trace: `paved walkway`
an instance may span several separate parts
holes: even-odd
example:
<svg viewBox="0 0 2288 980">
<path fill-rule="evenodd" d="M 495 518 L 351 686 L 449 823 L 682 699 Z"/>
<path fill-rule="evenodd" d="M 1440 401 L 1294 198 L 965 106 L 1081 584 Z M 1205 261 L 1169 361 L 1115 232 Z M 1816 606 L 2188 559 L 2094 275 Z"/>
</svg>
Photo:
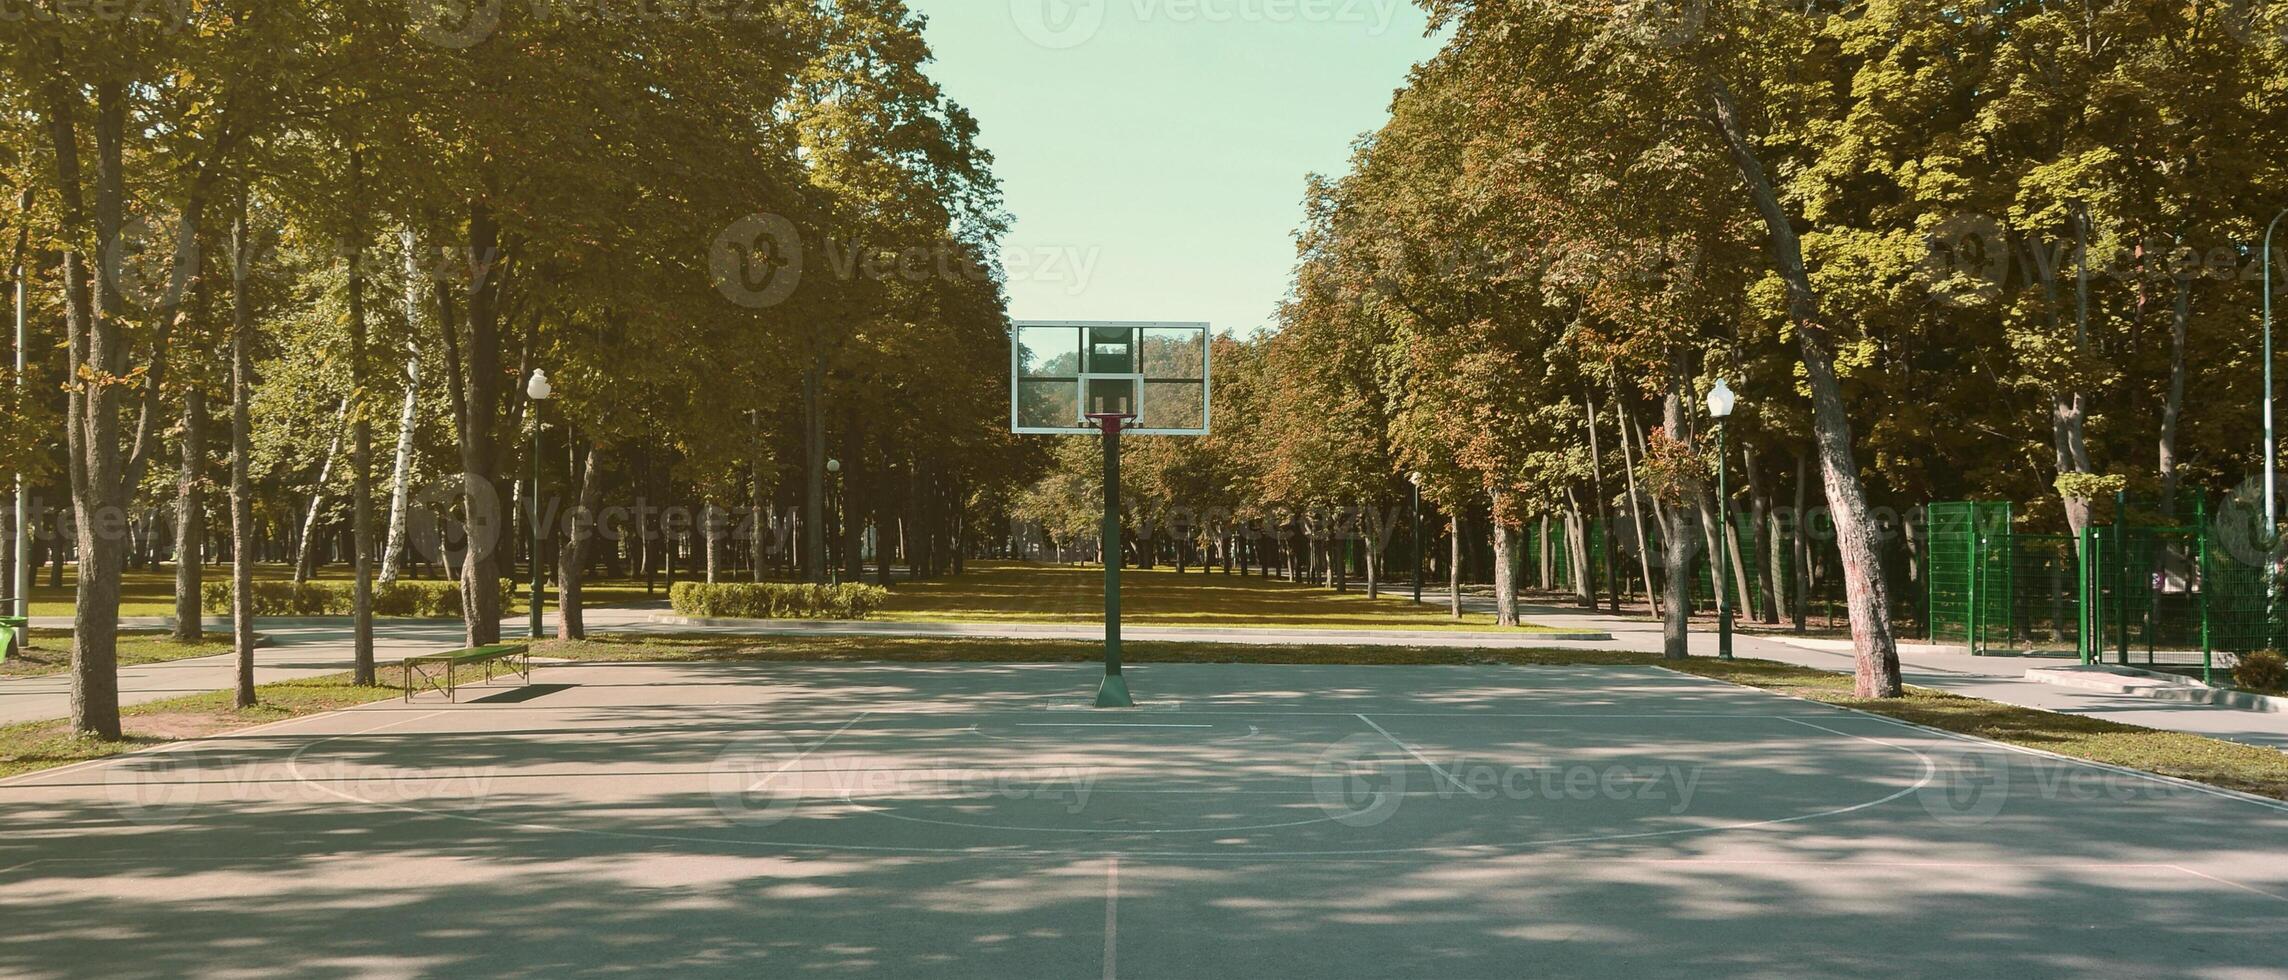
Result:
<svg viewBox="0 0 2288 980">
<path fill-rule="evenodd" d="M 1970 656 L 1955 649 L 1902 642 L 1900 652 L 1905 679 L 1915 685 L 2021 706 L 2095 717 L 2127 724 L 2183 731 L 2288 750 L 2288 713 L 2272 713 L 2205 705 L 2179 703 L 2060 687 L 2025 679 L 2030 668 L 2076 664 L 2072 658 Z M 1587 612 L 1575 607 L 1525 604 L 1521 614 L 1534 624 L 1567 629 L 1596 629 L 1610 632 L 1616 639 L 1603 647 L 1656 652 L 1663 647 L 1660 624 L 1646 619 Z M 1840 672 L 1855 669 L 1850 641 L 1741 633 L 1735 635 L 1735 655 Z M 1693 656 L 1716 656 L 1717 640 L 1712 627 L 1693 634 L 1690 647 Z M 1465 595 L 1465 605 L 1491 609 L 1492 599 Z M 1425 596 L 1425 602 L 1445 603 L 1443 593 Z M 1544 646 L 1570 647 L 1586 644 L 1552 643 Z"/>
<path fill-rule="evenodd" d="M 2288 749 L 2288 715 L 2063 688 L 2024 679 L 2027 668 L 2072 664 L 2067 658 L 1977 657 L 1919 644 L 1902 644 L 1901 654 L 1909 683 L 2006 703 Z M 1182 627 L 1130 627 L 1123 632 L 1128 639 L 1306 645 L 1380 643 L 1397 645 L 1562 648 L 1657 652 L 1663 646 L 1658 623 L 1529 602 L 1522 612 L 1533 623 L 1559 629 L 1611 633 L 1613 640 L 1552 640 L 1527 634 L 1491 638 L 1486 634 L 1425 631 L 1223 630 Z M 260 629 L 274 644 L 257 652 L 258 683 L 339 672 L 349 667 L 347 622 L 341 620 L 265 620 Z M 763 629 L 769 633 L 1036 638 L 1083 638 L 1100 635 L 1101 628 L 1082 624 L 911 623 L 888 622 L 791 622 Z M 131 704 L 232 686 L 236 670 L 229 655 L 121 669 L 122 702 Z M 1739 634 L 1735 654 L 1845 673 L 1854 667 L 1848 641 Z M 0 724 L 68 715 L 69 674 L 36 678 L 0 680 Z M 460 646 L 462 630 L 457 622 L 383 622 L 377 626 L 377 656 L 382 662 Z M 662 606 L 589 610 L 590 630 L 628 632 L 758 632 L 754 626 L 712 627 L 653 622 Z M 1716 637 L 1708 631 L 1692 636 L 1693 656 L 1715 656 Z M 35 627 L 68 628 L 69 619 L 34 619 Z M 504 623 L 503 635 L 523 635 L 522 618 Z M 1491 608 L 1491 598 L 1465 596 L 1471 608 Z M 1425 593 L 1425 602 L 1443 604 L 1443 594 Z M 129 620 L 123 625 L 156 626 L 158 622 Z"/>
</svg>

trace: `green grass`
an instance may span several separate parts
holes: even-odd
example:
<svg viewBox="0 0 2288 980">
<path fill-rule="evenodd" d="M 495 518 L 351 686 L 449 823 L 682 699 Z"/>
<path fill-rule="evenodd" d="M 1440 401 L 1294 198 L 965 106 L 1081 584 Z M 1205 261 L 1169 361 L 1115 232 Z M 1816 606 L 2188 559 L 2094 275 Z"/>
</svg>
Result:
<svg viewBox="0 0 2288 980">
<path fill-rule="evenodd" d="M 229 636 L 209 632 L 206 640 L 194 643 L 178 643 L 166 632 L 122 632 L 117 637 L 118 662 L 123 667 L 225 654 L 233 651 Z M 0 663 L 0 678 L 37 676 L 58 673 L 69 669 L 73 637 L 69 630 L 33 629 L 29 648 Z"/>
<path fill-rule="evenodd" d="M 173 616 L 175 612 L 175 566 L 162 562 L 155 570 L 128 569 L 122 576 L 120 616 L 127 617 Z M 48 587 L 47 569 L 42 567 L 33 587 L 30 614 L 36 617 L 69 617 L 75 609 L 76 567 L 65 565 L 61 587 Z M 584 602 L 591 606 L 628 605 L 647 600 L 641 580 L 593 580 L 583 584 Z M 286 564 L 257 564 L 254 570 L 257 581 L 291 581 L 292 567 Z M 347 581 L 351 575 L 346 567 L 332 566 L 320 569 L 313 581 Z M 205 580 L 210 582 L 228 579 L 228 565 L 206 565 Z M 513 607 L 506 615 L 524 607 L 525 587 L 520 584 Z M 663 582 L 656 594 L 647 598 L 664 602 L 668 593 Z"/>
<path fill-rule="evenodd" d="M 258 705 L 244 710 L 232 707 L 233 693 L 226 690 L 178 697 L 131 706 L 122 710 L 123 740 L 107 741 L 73 736 L 64 720 L 55 720 L 0 726 L 0 777 L 103 758 L 181 740 L 205 737 L 281 720 L 345 708 L 399 696 L 397 668 L 383 668 L 378 687 L 359 687 L 351 684 L 348 673 L 258 685 Z"/>
<path fill-rule="evenodd" d="M 1464 630 L 1497 630 L 1492 614 L 1469 612 L 1457 621 L 1440 605 L 1415 605 L 1401 590 L 1386 590 L 1381 599 L 1367 599 L 1363 583 L 1353 583 L 1349 592 L 1255 576 L 1193 570 L 1183 573 L 1165 567 L 1122 571 L 1122 619 L 1125 624 L 1144 626 L 1211 626 L 1221 628 Z M 894 584 L 891 599 L 873 619 L 912 622 L 1097 623 L 1103 622 L 1103 568 L 973 561 L 965 574 L 931 581 Z"/>
</svg>

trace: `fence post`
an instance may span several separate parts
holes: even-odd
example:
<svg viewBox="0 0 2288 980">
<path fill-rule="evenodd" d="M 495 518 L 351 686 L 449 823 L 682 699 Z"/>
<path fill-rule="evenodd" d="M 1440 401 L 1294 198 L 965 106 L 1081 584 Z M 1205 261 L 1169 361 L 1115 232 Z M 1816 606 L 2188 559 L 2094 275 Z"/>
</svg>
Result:
<svg viewBox="0 0 2288 980">
<path fill-rule="evenodd" d="M 1967 537 L 1970 564 L 1966 590 L 1969 599 L 1965 615 L 1966 631 L 1966 648 L 1971 655 L 1979 655 L 1979 611 L 1982 591 L 1980 586 L 1984 573 L 1982 558 L 1983 534 L 1976 526 L 1974 518 L 1970 533 Z"/>
<path fill-rule="evenodd" d="M 2129 594 L 2128 533 L 2125 490 L 2115 493 L 2114 550 L 2111 560 L 2115 565 L 2115 615 L 2120 620 L 2117 634 L 2118 660 L 2126 666 L 2128 660 L 2128 625 L 2126 613 Z"/>
<path fill-rule="evenodd" d="M 2198 587 L 2198 603 L 2200 627 L 2200 638 L 2203 660 L 2203 682 L 2208 684 L 2213 651 L 2210 592 L 2214 585 L 2208 541 L 2209 527 L 2204 514 L 2196 533 Z"/>
<path fill-rule="evenodd" d="M 2079 566 L 2077 580 L 2079 596 L 2079 622 L 2077 626 L 2077 653 L 2082 664 L 2087 665 L 2092 663 L 2091 621 L 2096 611 L 2093 607 L 2093 590 L 2091 581 L 2092 561 L 2091 553 L 2096 545 L 2095 527 L 2085 525 L 2082 529 L 2077 555 Z"/>
</svg>

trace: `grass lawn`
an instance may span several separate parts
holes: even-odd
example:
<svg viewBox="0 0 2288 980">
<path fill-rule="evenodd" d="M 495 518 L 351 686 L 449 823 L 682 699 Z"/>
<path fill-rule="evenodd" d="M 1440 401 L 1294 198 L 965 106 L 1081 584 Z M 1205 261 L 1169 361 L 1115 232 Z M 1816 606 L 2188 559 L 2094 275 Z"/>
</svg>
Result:
<svg viewBox="0 0 2288 980">
<path fill-rule="evenodd" d="M 228 635 L 209 632 L 206 641 L 194 643 L 178 643 L 166 632 L 122 632 L 117 637 L 117 652 L 120 666 L 156 663 L 231 653 L 233 648 Z M 31 630 L 30 647 L 0 664 L 0 678 L 35 676 L 58 673 L 69 669 L 71 650 L 70 630 Z"/>
<path fill-rule="evenodd" d="M 154 570 L 129 569 L 123 574 L 121 615 L 145 617 L 175 615 L 175 590 L 174 565 L 163 563 Z M 584 602 L 592 606 L 631 605 L 651 600 L 665 603 L 668 594 L 663 581 L 655 594 L 647 596 L 641 580 L 620 579 L 616 580 L 592 580 L 583 584 Z M 67 617 L 74 613 L 77 568 L 66 564 L 60 589 L 47 586 L 47 569 L 43 567 L 32 591 L 31 615 L 37 617 Z M 290 581 L 293 575 L 290 564 L 258 564 L 254 570 L 257 581 Z M 347 581 L 350 576 L 347 567 L 332 566 L 318 570 L 315 581 Z M 210 565 L 206 567 L 207 581 L 225 581 L 229 574 L 228 566 Z M 515 608 L 523 609 L 524 586 L 519 586 Z"/>
<path fill-rule="evenodd" d="M 1266 578 L 1191 571 L 1182 574 L 1165 567 L 1122 571 L 1122 619 L 1127 625 L 1250 628 L 1462 630 L 1497 630 L 1491 613 L 1468 612 L 1457 622 L 1442 605 L 1414 605 L 1402 589 L 1387 589 L 1380 599 L 1367 599 L 1363 583 L 1353 583 L 1349 593 Z M 972 562 L 963 576 L 894 585 L 890 600 L 874 618 L 888 621 L 1070 623 L 1103 622 L 1103 572 L 1101 567 Z"/>
<path fill-rule="evenodd" d="M 233 693 L 227 690 L 167 699 L 128 707 L 122 710 L 123 741 L 110 742 L 74 737 L 63 719 L 0 726 L 0 777 L 112 756 L 171 742 L 220 734 L 261 724 L 399 697 L 399 674 L 394 666 L 381 670 L 380 686 L 367 688 L 351 685 L 348 673 L 258 686 L 258 706 L 242 710 L 232 708 Z"/>
</svg>

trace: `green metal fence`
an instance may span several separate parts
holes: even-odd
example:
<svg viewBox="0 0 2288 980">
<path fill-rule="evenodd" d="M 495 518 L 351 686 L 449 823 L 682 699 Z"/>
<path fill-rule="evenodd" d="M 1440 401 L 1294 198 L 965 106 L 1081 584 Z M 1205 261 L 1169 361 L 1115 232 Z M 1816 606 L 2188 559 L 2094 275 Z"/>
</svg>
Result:
<svg viewBox="0 0 2288 980">
<path fill-rule="evenodd" d="M 2196 494 L 2170 508 L 2121 496 L 2099 509 L 2080 535 L 2026 533 L 2017 528 L 2008 503 L 1956 502 L 1929 506 L 1928 635 L 1933 643 L 1960 644 L 1975 654 L 2067 654 L 2087 662 L 2211 673 L 2219 652 L 2242 653 L 2284 645 L 2277 559 L 2263 529 L 2237 510 L 2222 519 Z"/>
</svg>

